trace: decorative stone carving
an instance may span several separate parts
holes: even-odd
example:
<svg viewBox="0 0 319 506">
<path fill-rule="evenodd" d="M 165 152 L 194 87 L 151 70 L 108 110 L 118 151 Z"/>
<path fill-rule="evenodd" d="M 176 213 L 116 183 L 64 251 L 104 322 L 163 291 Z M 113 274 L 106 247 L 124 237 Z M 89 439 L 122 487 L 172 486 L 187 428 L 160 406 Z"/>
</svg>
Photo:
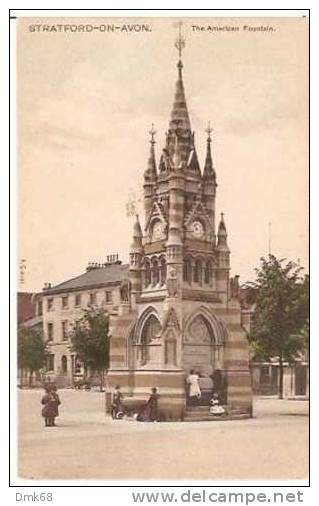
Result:
<svg viewBox="0 0 319 506">
<path fill-rule="evenodd" d="M 178 293 L 178 287 L 177 274 L 175 270 L 172 270 L 171 269 L 169 278 L 167 280 L 167 287 L 168 293 L 170 297 L 176 297 Z"/>
<path fill-rule="evenodd" d="M 164 330 L 167 329 L 176 329 L 179 333 L 180 329 L 180 326 L 178 321 L 177 316 L 173 308 L 170 308 L 168 311 L 166 318 L 165 318 L 163 326 Z"/>
</svg>

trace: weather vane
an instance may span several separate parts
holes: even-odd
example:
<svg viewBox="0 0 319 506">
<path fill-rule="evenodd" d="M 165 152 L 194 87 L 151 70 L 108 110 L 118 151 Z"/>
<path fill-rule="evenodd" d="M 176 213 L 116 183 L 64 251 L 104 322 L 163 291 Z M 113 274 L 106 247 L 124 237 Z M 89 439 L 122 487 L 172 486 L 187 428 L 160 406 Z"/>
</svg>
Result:
<svg viewBox="0 0 319 506">
<path fill-rule="evenodd" d="M 181 33 L 183 23 L 184 22 L 180 21 L 176 24 L 174 24 L 174 26 L 179 28 L 179 35 L 175 42 L 175 46 L 179 53 L 179 59 L 181 59 L 182 51 L 185 47 L 186 43 L 185 44 L 185 39 L 182 35 L 182 31 Z"/>
</svg>

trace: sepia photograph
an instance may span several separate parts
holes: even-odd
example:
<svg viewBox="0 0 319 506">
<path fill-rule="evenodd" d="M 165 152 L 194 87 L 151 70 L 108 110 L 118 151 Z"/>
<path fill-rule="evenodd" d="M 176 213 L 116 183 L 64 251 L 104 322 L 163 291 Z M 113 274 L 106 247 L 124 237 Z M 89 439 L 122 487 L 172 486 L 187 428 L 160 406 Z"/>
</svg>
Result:
<svg viewBox="0 0 319 506">
<path fill-rule="evenodd" d="M 100 480 L 102 485 L 114 480 L 165 481 L 282 483 L 309 484 L 309 21 L 307 15 L 274 16 L 223 16 L 204 15 L 166 15 L 104 16 L 18 16 L 14 21 L 16 43 L 17 275 L 17 332 L 10 338 L 17 341 L 13 382 L 17 395 L 17 479 L 36 484 Z"/>
</svg>

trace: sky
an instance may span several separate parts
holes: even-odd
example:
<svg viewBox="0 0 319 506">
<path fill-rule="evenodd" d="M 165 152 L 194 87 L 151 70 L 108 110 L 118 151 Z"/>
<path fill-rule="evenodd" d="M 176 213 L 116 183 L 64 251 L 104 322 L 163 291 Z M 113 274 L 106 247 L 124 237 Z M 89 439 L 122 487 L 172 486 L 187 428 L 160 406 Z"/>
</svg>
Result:
<svg viewBox="0 0 319 506">
<path fill-rule="evenodd" d="M 118 253 L 123 262 L 127 261 L 132 234 L 133 218 L 126 215 L 126 203 L 134 196 L 143 222 L 142 184 L 149 151 L 149 130 L 153 122 L 157 131 L 155 148 L 158 161 L 164 143 L 175 91 L 177 54 L 173 44 L 178 32 L 173 18 L 128 19 L 84 18 L 18 19 L 17 48 L 17 132 L 18 272 L 22 261 L 25 265 L 24 280 L 17 288 L 22 291 L 40 291 L 45 282 L 59 283 L 82 273 L 89 261 L 104 262 L 107 254 Z M 308 270 L 308 19 L 302 18 L 183 18 L 183 33 L 187 41 L 183 54 L 185 93 L 198 155 L 202 168 L 205 155 L 207 121 L 214 127 L 212 148 L 217 180 L 216 213 L 224 212 L 231 252 L 231 275 L 239 274 L 241 282 L 254 279 L 254 269 L 269 249 L 269 223 L 271 223 L 271 252 L 280 257 L 297 260 Z M 114 23 L 118 26 L 146 23 L 151 31 L 83 32 L 31 31 L 34 24 L 88 24 L 98 26 Z M 238 31 L 213 31 L 208 28 L 217 27 L 239 27 Z M 243 29 L 244 25 L 251 28 L 268 27 L 265 31 Z"/>
</svg>

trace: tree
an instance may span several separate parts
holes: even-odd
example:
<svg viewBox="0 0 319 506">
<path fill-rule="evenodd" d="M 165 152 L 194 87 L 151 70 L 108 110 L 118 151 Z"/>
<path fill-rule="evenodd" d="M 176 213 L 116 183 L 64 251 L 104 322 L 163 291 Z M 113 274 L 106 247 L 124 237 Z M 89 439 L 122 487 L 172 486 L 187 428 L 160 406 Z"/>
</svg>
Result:
<svg viewBox="0 0 319 506">
<path fill-rule="evenodd" d="M 83 316 L 73 327 L 69 334 L 72 349 L 77 355 L 84 365 L 85 369 L 89 368 L 94 371 L 98 372 L 100 376 L 100 388 L 103 389 L 104 377 L 104 372 L 109 366 L 109 339 L 108 335 L 109 327 L 109 317 L 107 313 L 104 309 L 92 307 L 84 311 Z"/>
<path fill-rule="evenodd" d="M 303 269 L 299 264 L 283 259 L 278 259 L 273 255 L 269 255 L 268 259 L 261 258 L 261 267 L 256 269 L 257 278 L 255 283 L 249 283 L 257 291 L 256 302 L 250 339 L 254 354 L 254 358 L 262 360 L 268 360 L 272 358 L 277 358 L 279 362 L 279 397 L 283 399 L 283 378 L 284 362 L 292 363 L 307 349 L 308 343 L 309 291 L 309 277 L 300 275 Z"/>
<path fill-rule="evenodd" d="M 45 364 L 47 359 L 47 353 L 45 344 L 41 332 L 35 330 L 27 327 L 21 327 L 18 332 L 18 366 L 21 371 L 26 369 L 29 373 L 29 385 L 31 388 L 33 377 L 34 372 L 38 372 Z M 21 388 L 22 386 L 22 373 L 21 375 Z"/>
</svg>

